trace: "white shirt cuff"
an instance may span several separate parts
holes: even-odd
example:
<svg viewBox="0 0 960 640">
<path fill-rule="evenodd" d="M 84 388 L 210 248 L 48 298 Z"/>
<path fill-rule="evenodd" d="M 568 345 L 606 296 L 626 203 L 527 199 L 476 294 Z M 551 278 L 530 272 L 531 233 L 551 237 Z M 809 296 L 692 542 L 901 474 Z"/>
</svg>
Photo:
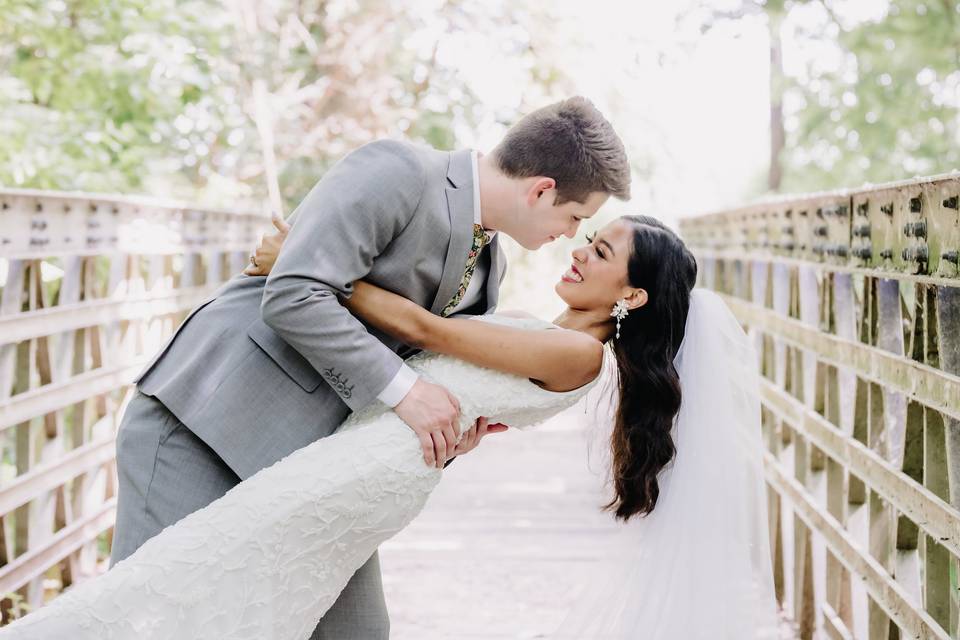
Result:
<svg viewBox="0 0 960 640">
<path fill-rule="evenodd" d="M 376 397 L 386 405 L 392 408 L 401 402 L 412 388 L 418 379 L 418 375 L 407 365 L 403 364 L 395 376 L 391 381 Z"/>
</svg>

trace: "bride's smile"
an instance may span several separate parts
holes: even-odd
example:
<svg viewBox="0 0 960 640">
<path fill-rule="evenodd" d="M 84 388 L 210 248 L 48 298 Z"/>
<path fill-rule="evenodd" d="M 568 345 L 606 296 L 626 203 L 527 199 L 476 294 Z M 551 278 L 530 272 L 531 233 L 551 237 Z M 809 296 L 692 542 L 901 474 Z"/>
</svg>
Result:
<svg viewBox="0 0 960 640">
<path fill-rule="evenodd" d="M 571 265 L 570 269 L 562 276 L 562 281 L 570 283 L 583 283 L 583 278 L 579 271 L 577 270 L 576 265 Z"/>
</svg>

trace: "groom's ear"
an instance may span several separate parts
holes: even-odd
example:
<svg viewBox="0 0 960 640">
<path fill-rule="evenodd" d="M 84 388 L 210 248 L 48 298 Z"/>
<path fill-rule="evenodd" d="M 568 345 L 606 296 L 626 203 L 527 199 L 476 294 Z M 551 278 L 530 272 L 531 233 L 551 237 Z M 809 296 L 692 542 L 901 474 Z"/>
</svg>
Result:
<svg viewBox="0 0 960 640">
<path fill-rule="evenodd" d="M 547 192 L 556 188 L 556 182 L 553 178 L 545 177 L 537 177 L 532 180 L 527 195 L 528 204 L 532 206 L 538 200 Z"/>
</svg>

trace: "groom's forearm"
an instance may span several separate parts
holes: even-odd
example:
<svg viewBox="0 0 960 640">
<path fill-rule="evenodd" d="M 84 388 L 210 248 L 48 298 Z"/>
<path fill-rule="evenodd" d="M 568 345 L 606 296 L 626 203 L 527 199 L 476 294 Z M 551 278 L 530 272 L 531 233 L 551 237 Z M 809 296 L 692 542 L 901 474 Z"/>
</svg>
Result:
<svg viewBox="0 0 960 640">
<path fill-rule="evenodd" d="M 351 409 L 356 410 L 368 404 L 389 385 L 403 365 L 402 359 L 367 331 L 364 325 L 339 303 L 337 296 L 351 294 L 351 283 L 368 275 L 375 258 L 401 233 L 418 209 L 424 178 L 423 169 L 410 149 L 400 143 L 381 141 L 356 150 L 330 170 L 298 207 L 286 240 L 265 283 L 261 307 L 262 319 L 276 334 L 311 363 Z"/>
<path fill-rule="evenodd" d="M 277 335 L 305 358 L 352 410 L 358 410 L 367 405 L 385 390 L 404 365 L 401 358 L 368 332 L 362 324 L 339 304 L 335 296 L 314 291 L 309 293 L 300 287 L 291 286 L 286 288 L 265 289 L 261 310 L 262 319 Z"/>
</svg>

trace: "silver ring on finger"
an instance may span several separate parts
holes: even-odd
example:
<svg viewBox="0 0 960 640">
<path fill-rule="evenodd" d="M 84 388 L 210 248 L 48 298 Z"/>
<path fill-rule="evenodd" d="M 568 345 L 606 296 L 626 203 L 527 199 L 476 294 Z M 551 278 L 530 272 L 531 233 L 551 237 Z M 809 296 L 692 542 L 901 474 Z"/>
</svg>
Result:
<svg viewBox="0 0 960 640">
<path fill-rule="evenodd" d="M 249 257 L 249 261 L 252 266 L 257 267 L 259 266 L 256 260 L 256 258 L 255 254 L 250 254 Z"/>
</svg>

